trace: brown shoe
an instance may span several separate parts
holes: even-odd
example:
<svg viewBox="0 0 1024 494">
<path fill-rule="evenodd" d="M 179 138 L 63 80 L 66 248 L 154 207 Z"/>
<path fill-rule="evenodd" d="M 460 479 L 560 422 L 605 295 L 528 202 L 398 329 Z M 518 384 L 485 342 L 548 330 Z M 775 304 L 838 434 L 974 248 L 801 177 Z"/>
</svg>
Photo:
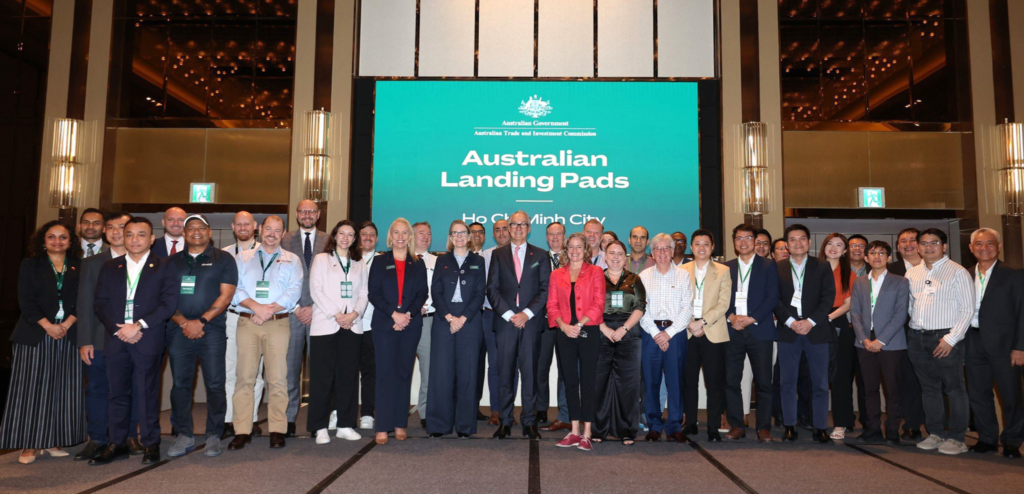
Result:
<svg viewBox="0 0 1024 494">
<path fill-rule="evenodd" d="M 766 430 L 759 430 L 757 434 L 758 434 L 758 440 L 762 443 L 770 443 L 774 441 L 773 437 L 771 435 L 770 431 Z"/>
<path fill-rule="evenodd" d="M 228 444 L 228 450 L 239 450 L 244 448 L 246 444 L 251 443 L 252 440 L 250 435 L 246 434 L 236 434 L 233 440 Z"/>
<path fill-rule="evenodd" d="M 677 431 L 667 436 L 667 442 L 689 443 L 690 439 L 686 435 L 681 432 Z"/>
<path fill-rule="evenodd" d="M 726 435 L 725 437 L 730 440 L 737 440 L 745 438 L 745 430 L 740 428 L 732 428 Z"/>
<path fill-rule="evenodd" d="M 285 433 L 280 433 L 270 432 L 270 449 L 277 449 L 285 447 Z"/>
<path fill-rule="evenodd" d="M 651 431 L 646 434 L 645 439 L 646 442 L 657 442 L 659 441 L 661 437 L 661 433 L 656 431 Z"/>
<path fill-rule="evenodd" d="M 572 425 L 567 423 L 559 421 L 557 419 L 547 426 L 541 428 L 542 431 L 551 432 L 555 432 L 565 430 L 572 430 Z"/>
<path fill-rule="evenodd" d="M 492 412 L 487 422 L 488 425 L 498 426 L 500 423 L 499 413 L 497 412 Z"/>
</svg>

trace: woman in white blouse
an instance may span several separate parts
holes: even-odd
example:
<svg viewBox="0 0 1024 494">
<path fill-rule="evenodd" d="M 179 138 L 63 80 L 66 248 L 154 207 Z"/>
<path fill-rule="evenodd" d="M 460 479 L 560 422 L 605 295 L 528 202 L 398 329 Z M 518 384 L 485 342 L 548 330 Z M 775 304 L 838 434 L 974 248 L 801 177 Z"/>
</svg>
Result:
<svg viewBox="0 0 1024 494">
<path fill-rule="evenodd" d="M 358 386 L 361 340 L 364 336 L 362 316 L 367 306 L 367 283 L 368 267 L 361 260 L 360 246 L 356 239 L 356 225 L 344 219 L 336 225 L 330 235 L 324 252 L 315 256 L 310 269 L 310 292 L 314 302 L 309 343 L 310 394 L 307 431 L 314 432 L 317 444 L 329 443 L 328 423 L 331 415 L 332 393 L 334 409 L 337 413 L 337 437 L 354 441 L 362 438 L 356 430 L 358 418 Z"/>
</svg>

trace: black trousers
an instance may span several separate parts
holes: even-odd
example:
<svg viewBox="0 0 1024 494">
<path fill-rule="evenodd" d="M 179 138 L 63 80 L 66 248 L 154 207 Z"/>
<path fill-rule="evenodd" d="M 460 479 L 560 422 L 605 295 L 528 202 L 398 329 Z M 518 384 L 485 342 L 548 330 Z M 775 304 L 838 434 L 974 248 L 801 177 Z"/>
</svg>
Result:
<svg viewBox="0 0 1024 494">
<path fill-rule="evenodd" d="M 557 329 L 556 346 L 560 374 L 563 378 L 570 421 L 595 422 L 597 407 L 597 394 L 596 389 L 597 365 L 601 342 L 604 337 L 597 326 L 583 326 L 578 338 L 570 338 Z"/>
<path fill-rule="evenodd" d="M 756 386 L 757 407 L 756 412 L 756 427 L 758 431 L 771 429 L 772 400 L 772 359 L 774 342 L 769 340 L 764 341 L 756 339 L 751 331 L 739 331 L 726 345 L 726 411 L 731 427 L 743 429 L 745 424 L 743 411 L 742 394 L 740 389 L 745 358 L 749 357 Z"/>
<path fill-rule="evenodd" d="M 724 412 L 726 403 L 725 390 L 725 370 L 727 342 L 713 343 L 705 335 L 700 337 L 691 337 L 688 343 L 685 368 L 684 407 L 686 418 L 686 426 L 695 426 L 697 422 L 699 391 L 699 375 L 702 368 L 704 372 L 704 380 L 707 398 L 707 424 L 708 430 L 717 430 L 721 424 L 721 417 Z"/>
<path fill-rule="evenodd" d="M 925 422 L 925 415 L 922 398 L 922 391 L 920 383 L 909 356 L 909 352 L 905 351 L 900 363 L 901 397 L 901 401 L 903 417 L 903 430 L 913 430 L 920 431 Z"/>
<path fill-rule="evenodd" d="M 813 409 L 811 400 L 812 396 L 812 386 L 806 356 L 802 354 L 799 368 L 797 388 L 797 411 L 798 421 L 810 421 L 813 414 Z M 777 358 L 773 370 L 773 402 L 772 404 L 773 416 L 781 423 L 783 419 L 781 395 L 781 385 L 780 366 Z"/>
<path fill-rule="evenodd" d="M 638 432 L 638 422 L 637 417 L 641 411 L 639 398 L 642 390 L 641 335 L 642 328 L 634 327 L 618 342 L 614 343 L 600 335 L 600 348 L 595 381 L 598 406 L 592 431 L 595 438 L 603 438 L 610 436 L 622 439 L 635 439 Z"/>
<path fill-rule="evenodd" d="M 857 355 L 865 391 L 865 408 L 861 410 L 861 416 L 866 418 L 866 429 L 864 434 L 881 434 L 881 397 L 879 388 L 884 378 L 886 396 L 887 417 L 885 425 L 885 438 L 898 438 L 902 412 L 901 407 L 901 362 L 907 350 L 882 351 L 874 353 L 862 348 L 856 348 Z"/>
<path fill-rule="evenodd" d="M 853 383 L 856 378 L 859 397 L 864 395 L 865 384 L 861 375 L 855 343 L 856 335 L 846 315 L 832 321 L 833 326 L 839 331 L 838 337 L 835 343 L 835 352 L 832 360 L 835 372 L 831 374 L 832 394 L 831 404 L 833 417 L 833 424 L 838 427 L 854 428 L 856 418 L 853 405 Z M 860 399 L 860 408 L 863 415 L 864 405 L 864 400 Z"/>
<path fill-rule="evenodd" d="M 1022 405 L 1021 368 L 1011 365 L 1009 349 L 997 356 L 986 352 L 982 344 L 980 332 L 972 328 L 967 333 L 965 340 L 966 348 L 965 362 L 967 382 L 967 390 L 971 409 L 974 414 L 974 423 L 979 433 L 979 441 L 994 445 L 1000 440 L 1004 446 L 1020 447 L 1024 439 L 1024 405 Z M 995 407 L 993 381 L 998 387 L 1003 410 L 1004 429 L 1000 436 Z"/>
<path fill-rule="evenodd" d="M 372 337 L 365 332 L 370 330 L 365 329 L 360 344 L 359 362 L 361 405 L 360 416 L 374 416 L 375 402 L 376 371 L 375 362 L 375 349 Z M 364 322 L 365 327 L 370 325 Z"/>
<path fill-rule="evenodd" d="M 358 393 L 361 340 L 370 339 L 370 335 L 356 334 L 349 330 L 340 329 L 335 334 L 310 337 L 309 354 L 310 386 L 307 431 L 314 433 L 319 430 L 328 428 L 329 420 L 332 410 L 337 410 L 337 424 L 339 428 L 358 428 Z"/>
</svg>

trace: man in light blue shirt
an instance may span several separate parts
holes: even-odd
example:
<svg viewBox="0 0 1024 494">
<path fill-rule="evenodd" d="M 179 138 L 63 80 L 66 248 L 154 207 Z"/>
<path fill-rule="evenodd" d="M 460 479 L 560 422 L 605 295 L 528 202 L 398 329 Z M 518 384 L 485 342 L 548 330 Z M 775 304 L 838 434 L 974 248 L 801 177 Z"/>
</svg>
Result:
<svg viewBox="0 0 1024 494">
<path fill-rule="evenodd" d="M 261 356 L 264 360 L 269 400 L 268 409 L 271 448 L 284 448 L 287 429 L 286 411 L 288 404 L 287 355 L 290 337 L 289 314 L 294 310 L 302 292 L 303 269 L 299 257 L 279 247 L 285 231 L 284 221 L 278 216 L 266 217 L 261 227 L 261 245 L 257 249 L 241 252 L 236 259 L 239 278 L 232 304 L 239 317 L 236 338 L 238 350 L 236 388 L 232 399 L 235 410 L 247 410 L 253 407 L 253 388 Z M 236 437 L 228 446 L 229 450 L 241 449 L 251 441 L 252 421 L 247 413 L 234 418 Z"/>
</svg>

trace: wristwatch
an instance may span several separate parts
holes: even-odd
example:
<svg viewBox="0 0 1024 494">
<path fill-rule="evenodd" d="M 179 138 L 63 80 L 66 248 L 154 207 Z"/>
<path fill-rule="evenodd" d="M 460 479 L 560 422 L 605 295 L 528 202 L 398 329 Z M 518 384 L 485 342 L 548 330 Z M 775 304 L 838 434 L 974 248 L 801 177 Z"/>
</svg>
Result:
<svg viewBox="0 0 1024 494">
<path fill-rule="evenodd" d="M 204 326 L 208 324 L 208 320 L 203 317 L 200 317 L 199 320 Z"/>
<path fill-rule="evenodd" d="M 579 322 L 575 325 L 579 328 L 582 329 L 584 326 L 585 325 L 581 322 Z"/>
</svg>

